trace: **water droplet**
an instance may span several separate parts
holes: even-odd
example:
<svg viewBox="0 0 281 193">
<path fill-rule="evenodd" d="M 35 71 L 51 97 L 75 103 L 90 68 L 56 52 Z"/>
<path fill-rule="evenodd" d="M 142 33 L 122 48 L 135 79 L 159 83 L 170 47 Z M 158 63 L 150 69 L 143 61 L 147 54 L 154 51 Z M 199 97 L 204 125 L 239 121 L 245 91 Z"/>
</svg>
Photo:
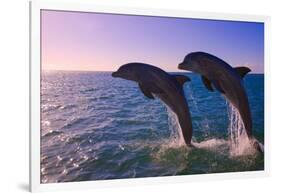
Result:
<svg viewBox="0 0 281 193">
<path fill-rule="evenodd" d="M 120 143 L 118 146 L 123 152 L 125 149 Z"/>
<path fill-rule="evenodd" d="M 60 162 L 62 159 L 62 157 L 61 156 L 57 156 L 57 158 Z"/>
<path fill-rule="evenodd" d="M 45 168 L 41 168 L 41 173 L 44 174 L 45 172 Z"/>
<path fill-rule="evenodd" d="M 66 170 L 65 168 L 62 173 L 63 174 L 67 174 L 68 172 L 67 168 Z"/>
<path fill-rule="evenodd" d="M 84 160 L 88 160 L 90 158 L 88 156 L 84 155 L 83 158 Z"/>
</svg>

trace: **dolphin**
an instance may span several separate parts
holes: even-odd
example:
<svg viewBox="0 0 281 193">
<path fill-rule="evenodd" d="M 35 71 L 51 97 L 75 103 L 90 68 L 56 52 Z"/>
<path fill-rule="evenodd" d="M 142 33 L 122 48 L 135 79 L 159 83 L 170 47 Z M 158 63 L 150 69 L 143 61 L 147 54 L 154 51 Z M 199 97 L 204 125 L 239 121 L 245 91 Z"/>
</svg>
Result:
<svg viewBox="0 0 281 193">
<path fill-rule="evenodd" d="M 154 95 L 161 99 L 165 104 L 169 106 L 172 111 L 176 114 L 180 125 L 184 140 L 187 146 L 191 146 L 192 130 L 192 123 L 189 110 L 188 104 L 185 98 L 183 89 L 182 87 L 185 82 L 190 80 L 187 76 L 181 75 L 171 75 L 159 68 L 148 64 L 140 63 L 127 63 L 129 64 L 122 65 L 117 71 L 112 73 L 112 77 L 117 77 L 137 82 L 141 91 L 144 95 L 150 99 L 154 99 Z"/>
<path fill-rule="evenodd" d="M 243 77 L 252 70 L 247 67 L 232 67 L 227 63 L 221 59 L 215 56 L 208 53 L 202 52 L 194 52 L 185 56 L 183 62 L 178 65 L 178 68 L 200 74 L 203 83 L 209 91 L 214 91 L 214 88 L 224 95 L 227 100 L 237 109 L 243 122 L 247 135 L 251 142 L 253 142 L 254 147 L 260 151 L 262 151 L 260 145 L 257 141 L 253 136 L 252 129 L 252 119 L 248 99 L 245 89 L 243 85 Z"/>
</svg>

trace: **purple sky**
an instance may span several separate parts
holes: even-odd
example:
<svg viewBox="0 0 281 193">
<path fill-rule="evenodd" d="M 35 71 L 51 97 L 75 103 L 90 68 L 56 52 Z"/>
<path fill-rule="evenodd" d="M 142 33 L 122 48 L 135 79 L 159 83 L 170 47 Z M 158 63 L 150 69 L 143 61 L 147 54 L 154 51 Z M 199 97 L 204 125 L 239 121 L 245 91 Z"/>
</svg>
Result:
<svg viewBox="0 0 281 193">
<path fill-rule="evenodd" d="M 187 19 L 160 17 L 134 16 L 75 12 L 54 11 L 42 10 L 41 13 L 42 26 L 41 31 L 42 37 L 42 70 L 70 70 L 93 71 L 114 71 L 123 64 L 131 62 L 143 62 L 155 65 L 167 71 L 178 71 L 177 64 L 181 62 L 186 54 L 196 51 L 204 51 L 215 55 L 221 58 L 233 66 L 239 66 L 243 65 L 251 68 L 253 72 L 264 73 L 264 23 L 238 22 L 211 20 Z"/>
</svg>

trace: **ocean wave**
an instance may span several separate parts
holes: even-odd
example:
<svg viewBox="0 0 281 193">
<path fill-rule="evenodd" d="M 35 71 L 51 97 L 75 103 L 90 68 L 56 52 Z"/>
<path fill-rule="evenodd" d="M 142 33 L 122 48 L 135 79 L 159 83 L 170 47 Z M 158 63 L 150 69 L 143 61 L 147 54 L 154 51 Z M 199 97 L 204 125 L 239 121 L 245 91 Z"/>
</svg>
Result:
<svg viewBox="0 0 281 193">
<path fill-rule="evenodd" d="M 60 108 L 62 106 L 58 104 L 52 104 L 48 103 L 50 104 L 45 104 L 41 105 L 42 112 L 47 112 L 56 110 Z"/>
<path fill-rule="evenodd" d="M 109 73 L 90 72 L 86 73 L 66 73 L 60 74 L 44 75 L 41 87 L 46 89 L 42 92 L 41 109 L 42 116 L 41 145 L 41 183 L 110 179 L 155 176 L 197 174 L 238 171 L 260 170 L 264 168 L 264 160 L 261 154 L 253 150 L 246 139 L 240 138 L 243 143 L 233 143 L 227 128 L 229 120 L 224 99 L 216 92 L 208 92 L 202 83 L 200 77 L 192 75 L 192 83 L 184 87 L 192 118 L 193 130 L 192 147 L 187 147 L 182 137 L 181 130 L 178 124 L 176 116 L 158 100 L 148 100 L 141 92 L 135 83 L 119 79 L 113 79 Z M 263 93 L 263 79 L 252 77 L 252 83 L 247 88 L 253 117 L 254 129 L 257 138 L 263 141 L 263 97 L 257 93 Z"/>
<path fill-rule="evenodd" d="M 82 123 L 85 122 L 89 121 L 89 117 L 77 117 L 79 118 L 74 118 L 70 120 L 64 125 L 63 125 L 61 129 L 63 130 L 68 129 L 79 128 L 83 127 Z"/>
<path fill-rule="evenodd" d="M 65 104 L 67 105 L 63 105 L 59 107 L 60 110 L 64 110 L 73 109 L 77 108 L 77 105 L 75 104 Z"/>
<path fill-rule="evenodd" d="M 195 148 L 210 149 L 210 150 L 212 149 L 216 149 L 222 146 L 227 146 L 229 145 L 229 141 L 223 139 L 219 139 L 213 138 L 214 139 L 210 139 L 203 141 L 199 142 L 193 141 L 192 144 L 193 144 Z"/>
<path fill-rule="evenodd" d="M 62 134 L 64 133 L 61 131 L 50 130 L 51 131 L 47 132 L 44 136 L 43 134 L 43 137 L 50 137 Z"/>
<path fill-rule="evenodd" d="M 85 93 L 90 93 L 100 90 L 97 88 L 88 88 L 90 89 L 81 90 L 80 92 L 84 94 Z"/>
</svg>

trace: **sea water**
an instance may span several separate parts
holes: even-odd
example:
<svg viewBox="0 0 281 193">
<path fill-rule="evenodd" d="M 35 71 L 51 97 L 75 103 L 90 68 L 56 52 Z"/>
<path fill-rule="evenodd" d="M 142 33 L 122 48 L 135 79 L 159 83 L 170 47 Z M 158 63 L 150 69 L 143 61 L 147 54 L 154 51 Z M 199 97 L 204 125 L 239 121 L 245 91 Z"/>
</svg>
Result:
<svg viewBox="0 0 281 193">
<path fill-rule="evenodd" d="M 41 76 L 41 174 L 41 183 L 131 178 L 144 177 L 231 172 L 259 170 L 264 170 L 264 157 L 248 146 L 247 140 L 244 136 L 243 124 L 236 109 L 226 102 L 225 98 L 217 92 L 211 92 L 206 89 L 198 75 L 186 74 L 193 80 L 184 85 L 185 96 L 188 102 L 193 122 L 193 135 L 192 142 L 194 148 L 185 147 L 176 115 L 164 104 L 158 99 L 154 100 L 146 98 L 141 92 L 136 83 L 117 78 L 112 78 L 110 72 L 79 72 L 45 71 Z M 244 80 L 245 88 L 248 94 L 253 120 L 253 133 L 261 144 L 264 139 L 264 76 L 260 74 L 248 74 Z"/>
</svg>

